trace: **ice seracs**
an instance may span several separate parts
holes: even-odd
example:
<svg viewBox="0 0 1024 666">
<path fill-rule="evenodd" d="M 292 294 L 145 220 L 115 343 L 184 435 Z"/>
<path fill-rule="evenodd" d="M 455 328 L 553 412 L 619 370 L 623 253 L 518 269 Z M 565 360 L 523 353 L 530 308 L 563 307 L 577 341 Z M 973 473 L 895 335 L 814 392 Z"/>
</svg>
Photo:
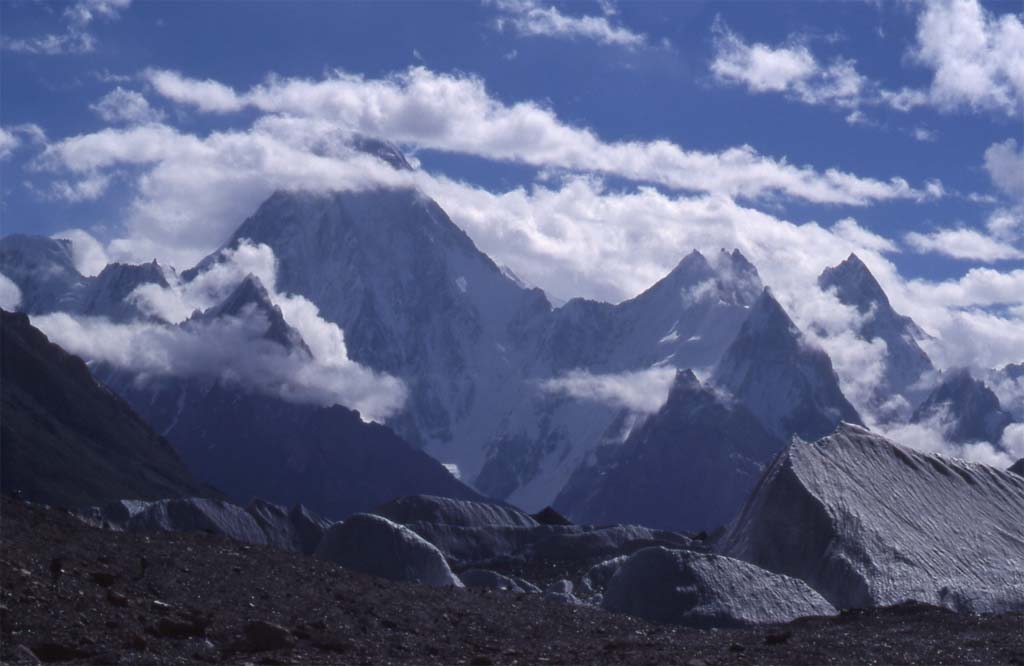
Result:
<svg viewBox="0 0 1024 666">
<path fill-rule="evenodd" d="M 945 606 L 960 611 L 985 612 L 1020 611 L 1024 604 L 1024 477 L 988 466 L 905 449 L 858 426 L 843 423 L 833 434 L 813 442 L 796 440 L 772 462 L 746 506 L 718 542 L 716 551 L 805 581 L 838 608 L 887 605 L 912 600 Z"/>
</svg>

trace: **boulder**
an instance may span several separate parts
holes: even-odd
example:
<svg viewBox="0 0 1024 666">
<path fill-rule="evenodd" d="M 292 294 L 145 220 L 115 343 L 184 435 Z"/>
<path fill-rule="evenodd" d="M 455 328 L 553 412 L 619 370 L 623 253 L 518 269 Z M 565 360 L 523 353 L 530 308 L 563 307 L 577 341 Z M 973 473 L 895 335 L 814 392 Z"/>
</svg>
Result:
<svg viewBox="0 0 1024 666">
<path fill-rule="evenodd" d="M 602 604 L 606 610 L 627 614 L 658 622 L 698 627 L 726 627 L 788 622 L 800 617 L 833 615 L 836 611 L 826 600 L 802 581 L 769 572 L 753 565 L 730 558 L 712 554 L 653 547 L 639 551 L 623 562 L 608 584 Z"/>
<path fill-rule="evenodd" d="M 433 586 L 445 587 L 449 586 L 462 587 L 462 582 L 451 571 L 442 553 L 434 546 L 409 529 L 378 515 L 366 514 L 355 514 L 341 523 L 335 524 L 328 529 L 315 552 L 315 557 L 334 562 L 352 570 L 393 580 L 417 582 Z"/>
</svg>

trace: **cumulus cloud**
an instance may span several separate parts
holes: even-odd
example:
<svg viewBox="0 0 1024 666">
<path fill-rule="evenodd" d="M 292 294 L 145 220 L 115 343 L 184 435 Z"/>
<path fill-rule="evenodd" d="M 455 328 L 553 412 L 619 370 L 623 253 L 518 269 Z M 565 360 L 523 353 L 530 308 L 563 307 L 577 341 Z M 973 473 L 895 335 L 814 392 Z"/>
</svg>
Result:
<svg viewBox="0 0 1024 666">
<path fill-rule="evenodd" d="M 917 42 L 911 54 L 915 60 L 933 71 L 933 78 L 928 95 L 929 101 L 946 110 L 965 106 L 977 110 L 994 110 L 1014 114 L 1020 113 L 1024 99 L 1024 27 L 1019 16 L 1012 11 L 997 15 L 987 10 L 976 0 L 939 0 L 924 4 L 918 20 Z"/>
<path fill-rule="evenodd" d="M 107 122 L 134 124 L 160 121 L 166 116 L 163 112 L 150 106 L 145 96 L 138 92 L 124 89 L 119 86 L 89 107 L 100 117 Z"/>
<path fill-rule="evenodd" d="M 689 150 L 665 140 L 605 143 L 591 130 L 563 123 L 554 112 L 529 101 L 507 105 L 491 96 L 480 78 L 454 74 L 439 74 L 422 67 L 377 80 L 340 72 L 322 80 L 272 78 L 242 94 L 214 81 L 196 81 L 172 72 L 153 70 L 146 75 L 156 91 L 169 99 L 207 111 L 235 111 L 246 107 L 302 119 L 319 121 L 372 136 L 386 137 L 400 144 L 473 155 L 489 159 L 522 163 L 538 167 L 604 173 L 636 181 L 658 183 L 672 188 L 750 198 L 783 195 L 818 203 L 863 205 L 873 201 L 927 197 L 898 176 L 885 181 L 828 168 L 823 171 L 762 155 L 748 145 L 713 152 Z"/>
<path fill-rule="evenodd" d="M 11 280 L 0 272 L 0 308 L 10 311 L 17 309 L 21 303 L 22 296 L 19 287 Z"/>
<path fill-rule="evenodd" d="M 614 24 L 609 18 L 613 13 L 607 13 L 603 16 L 584 15 L 574 16 L 565 14 L 553 5 L 545 5 L 535 0 L 494 0 L 493 4 L 500 14 L 496 24 L 500 30 L 508 29 L 525 36 L 540 36 L 569 39 L 581 39 L 590 40 L 603 44 L 627 47 L 637 47 L 645 44 L 648 39 L 644 35 Z"/>
<path fill-rule="evenodd" d="M 87 29 L 96 17 L 111 20 L 118 18 L 120 12 L 128 7 L 132 0 L 78 0 L 67 6 L 62 15 L 65 25 L 63 32 L 18 38 L 4 36 L 0 44 L 4 50 L 21 53 L 43 55 L 83 54 L 95 50 L 96 42 L 94 35 Z"/>
<path fill-rule="evenodd" d="M 238 248 L 224 252 L 219 263 L 197 276 L 193 283 L 183 283 L 172 273 L 170 286 L 144 285 L 130 296 L 141 308 L 164 319 L 164 323 L 153 321 L 118 324 L 103 318 L 73 316 L 64 312 L 35 317 L 32 321 L 60 346 L 89 360 L 98 361 L 145 376 L 204 377 L 217 379 L 294 402 L 324 405 L 340 404 L 359 410 L 366 419 L 383 420 L 397 412 L 404 403 L 406 392 L 401 380 L 374 372 L 348 358 L 341 329 L 321 317 L 315 305 L 300 296 L 276 293 L 276 262 L 269 246 L 244 243 Z M 298 331 L 309 349 L 289 348 L 265 337 L 270 321 L 258 310 L 249 308 L 237 316 L 185 318 L 190 309 L 208 307 L 227 294 L 253 271 L 262 276 L 273 304 L 279 307 L 287 322 Z"/>
<path fill-rule="evenodd" d="M 817 59 L 800 36 L 792 36 L 785 44 L 774 46 L 761 43 L 748 43 L 717 19 L 713 27 L 715 51 L 710 70 L 722 81 L 743 86 L 755 93 L 781 93 L 807 104 L 826 104 L 850 110 L 863 105 L 883 105 L 904 113 L 925 105 L 949 112 L 962 108 L 1019 114 L 1024 106 L 1024 26 L 1019 16 L 1011 12 L 997 15 L 987 10 L 976 0 L 939 0 L 922 4 L 917 20 L 916 42 L 910 50 L 910 61 L 930 69 L 933 75 L 929 88 L 904 87 L 889 89 L 857 72 L 855 61 L 838 57 L 826 64 Z M 927 130 L 918 128 L 912 134 L 918 141 L 930 141 L 935 137 Z M 847 115 L 847 122 L 853 124 L 867 120 L 863 114 L 855 110 Z"/>
<path fill-rule="evenodd" d="M 766 92 L 785 93 L 807 104 L 830 104 L 843 108 L 853 108 L 861 103 L 868 81 L 857 72 L 855 61 L 839 58 L 826 65 L 819 64 L 806 45 L 792 39 L 787 45 L 775 47 L 761 43 L 748 44 L 719 18 L 713 24 L 715 54 L 710 68 L 720 81 L 743 85 L 753 92 Z M 852 124 L 863 121 L 862 114 L 847 118 Z"/>
<path fill-rule="evenodd" d="M 592 374 L 583 370 L 574 370 L 562 376 L 542 382 L 541 387 L 545 392 L 564 394 L 574 398 L 593 401 L 639 413 L 656 413 L 666 401 L 676 374 L 675 367 L 654 367 L 644 370 L 610 374 Z"/>
<path fill-rule="evenodd" d="M 85 276 L 93 276 L 99 273 L 110 261 L 102 243 L 84 229 L 69 229 L 51 235 L 51 238 L 69 240 L 71 244 L 73 261 L 78 272 Z"/>
<path fill-rule="evenodd" d="M 943 229 L 927 234 L 912 231 L 904 236 L 907 244 L 919 253 L 937 253 L 958 259 L 973 260 L 989 263 L 997 261 L 1024 258 L 1024 253 L 1008 243 L 1002 242 L 974 229 L 959 228 L 957 229 Z"/>
</svg>

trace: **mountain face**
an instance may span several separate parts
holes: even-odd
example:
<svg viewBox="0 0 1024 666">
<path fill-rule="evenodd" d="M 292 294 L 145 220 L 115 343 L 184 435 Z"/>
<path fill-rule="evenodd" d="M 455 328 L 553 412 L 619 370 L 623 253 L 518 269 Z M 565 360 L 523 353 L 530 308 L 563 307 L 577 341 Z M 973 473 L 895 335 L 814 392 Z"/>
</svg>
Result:
<svg viewBox="0 0 1024 666">
<path fill-rule="evenodd" d="M 350 358 L 375 369 L 402 378 L 411 392 L 405 420 L 394 424 L 402 434 L 421 445 L 444 444 L 463 436 L 480 438 L 479 425 L 465 422 L 471 416 L 490 424 L 497 420 L 511 393 L 508 386 L 518 373 L 512 324 L 517 317 L 551 310 L 541 291 L 524 289 L 475 248 L 468 236 L 452 223 L 436 203 L 411 189 L 337 193 L 277 192 L 228 240 L 229 248 L 244 239 L 271 246 L 279 263 L 278 290 L 305 296 L 318 306 L 323 316 L 343 328 Z M 473 461 L 458 461 L 474 475 Z"/>
<path fill-rule="evenodd" d="M 747 319 L 716 368 L 712 378 L 714 384 L 730 392 L 751 411 L 774 436 L 785 441 L 794 434 L 804 439 L 812 440 L 831 432 L 840 421 L 861 424 L 860 417 L 843 395 L 829 357 L 825 352 L 809 345 L 769 290 L 765 289 L 751 309 Z"/>
<path fill-rule="evenodd" d="M 837 608 L 889 605 L 913 600 L 971 612 L 1004 612 L 1024 609 L 1024 477 L 983 465 L 909 450 L 856 426 L 843 424 L 831 435 L 815 442 L 794 441 L 769 467 L 743 511 L 716 544 L 716 551 L 807 582 Z"/>
<path fill-rule="evenodd" d="M 393 497 L 421 493 L 476 500 L 480 496 L 458 481 L 442 465 L 422 451 L 416 450 L 385 426 L 363 422 L 357 412 L 338 405 L 330 407 L 291 403 L 275 396 L 262 394 L 217 376 L 184 378 L 174 377 L 146 378 L 116 371 L 99 373 L 173 443 L 195 476 L 216 486 L 239 503 L 258 498 L 281 504 L 301 504 L 334 520 L 371 508 Z M 257 277 L 247 276 L 222 302 L 180 324 L 185 328 L 227 317 L 256 317 L 265 324 L 262 338 L 292 354 L 309 355 L 310 351 L 298 331 L 289 325 Z"/>
<path fill-rule="evenodd" d="M 745 406 L 725 399 L 700 383 L 690 370 L 678 373 L 666 404 L 630 434 L 625 443 L 608 445 L 596 452 L 599 463 L 579 468 L 557 499 L 556 506 L 578 523 L 636 523 L 658 528 L 689 531 L 710 530 L 731 520 L 746 500 L 769 459 L 783 447 L 783 442 L 767 432 Z"/>
<path fill-rule="evenodd" d="M 916 423 L 938 417 L 946 424 L 945 433 L 950 440 L 961 443 L 983 441 L 998 444 L 1006 427 L 1014 420 L 1011 414 L 1002 409 L 998 397 L 981 381 L 976 379 L 966 370 L 951 371 L 915 411 L 912 420 Z"/>
<path fill-rule="evenodd" d="M 209 493 L 192 478 L 171 446 L 130 409 L 129 405 L 98 383 L 82 360 L 63 351 L 32 326 L 27 315 L 0 311 L 2 359 L 0 389 L 2 397 L 2 485 L 5 492 L 16 492 L 33 501 L 69 507 L 103 503 L 124 498 L 155 499 L 186 496 Z"/>
<path fill-rule="evenodd" d="M 642 414 L 621 414 L 621 407 L 561 394 L 535 390 L 538 383 L 574 370 L 598 376 L 657 368 L 707 368 L 715 364 L 742 324 L 762 288 L 758 273 L 738 252 L 722 252 L 711 261 L 695 250 L 684 258 L 667 276 L 639 296 L 614 306 L 576 298 L 548 315 L 524 353 L 530 381 L 501 421 L 487 448 L 489 456 L 475 483 L 482 492 L 534 510 L 551 503 L 581 466 L 588 466 L 593 448 L 603 441 L 622 442 Z"/>
<path fill-rule="evenodd" d="M 755 270 L 738 252 L 721 254 L 713 263 L 695 251 L 646 293 L 616 306 L 577 299 L 554 311 L 542 291 L 527 289 L 483 254 L 434 202 L 413 190 L 379 190 L 354 193 L 277 192 L 234 233 L 227 248 L 246 240 L 271 246 L 278 261 L 278 289 L 307 297 L 344 330 L 350 358 L 403 379 L 410 395 L 405 412 L 389 424 L 442 462 L 451 463 L 482 492 L 536 510 L 550 503 L 617 415 L 619 408 L 540 390 L 542 382 L 570 371 L 612 373 L 647 369 L 656 363 L 685 367 L 712 366 L 740 326 L 762 286 Z M 213 255 L 182 275 L 187 280 L 219 259 Z"/>
<path fill-rule="evenodd" d="M 913 386 L 934 369 L 930 359 L 916 341 L 926 336 L 910 318 L 899 314 L 893 309 L 884 291 L 864 264 L 854 253 L 848 258 L 836 266 L 824 269 L 818 280 L 819 287 L 824 290 L 833 290 L 841 303 L 856 308 L 864 319 L 858 332 L 861 338 L 868 341 L 879 339 L 885 342 L 887 351 L 884 375 L 872 398 L 873 407 L 881 411 L 883 416 L 897 416 L 898 406 L 891 403 L 894 396 L 904 396 L 909 404 L 915 404 L 920 398 Z"/>
</svg>

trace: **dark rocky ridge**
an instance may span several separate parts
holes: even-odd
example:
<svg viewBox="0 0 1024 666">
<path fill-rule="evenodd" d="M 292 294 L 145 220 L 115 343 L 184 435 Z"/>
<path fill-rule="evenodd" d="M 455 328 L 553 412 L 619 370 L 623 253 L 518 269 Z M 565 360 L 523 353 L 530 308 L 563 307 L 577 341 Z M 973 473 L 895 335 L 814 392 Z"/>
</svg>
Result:
<svg viewBox="0 0 1024 666">
<path fill-rule="evenodd" d="M 95 380 L 83 360 L 65 352 L 31 324 L 27 315 L 0 311 L 0 345 L 2 349 L 2 376 L 0 382 L 2 397 L 2 484 L 5 493 L 17 492 L 27 499 L 68 507 L 100 504 L 125 498 L 146 499 L 211 494 L 192 478 L 172 447 L 131 410 L 129 405 Z"/>
</svg>

